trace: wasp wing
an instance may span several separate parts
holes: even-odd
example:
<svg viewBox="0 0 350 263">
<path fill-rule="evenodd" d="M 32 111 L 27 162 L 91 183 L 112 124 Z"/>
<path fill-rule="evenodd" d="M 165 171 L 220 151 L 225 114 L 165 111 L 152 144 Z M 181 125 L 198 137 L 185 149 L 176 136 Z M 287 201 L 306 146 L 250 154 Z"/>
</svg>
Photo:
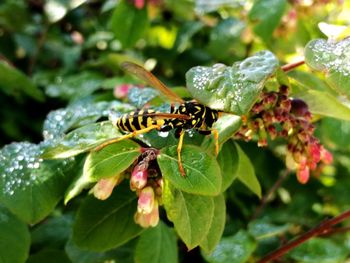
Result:
<svg viewBox="0 0 350 263">
<path fill-rule="evenodd" d="M 155 88 L 172 101 L 175 102 L 182 103 L 185 101 L 175 93 L 172 91 L 163 83 L 150 72 L 144 68 L 143 67 L 131 62 L 124 62 L 121 64 L 121 68 L 127 72 L 134 75 L 138 77 L 144 81 L 151 86 Z"/>
</svg>

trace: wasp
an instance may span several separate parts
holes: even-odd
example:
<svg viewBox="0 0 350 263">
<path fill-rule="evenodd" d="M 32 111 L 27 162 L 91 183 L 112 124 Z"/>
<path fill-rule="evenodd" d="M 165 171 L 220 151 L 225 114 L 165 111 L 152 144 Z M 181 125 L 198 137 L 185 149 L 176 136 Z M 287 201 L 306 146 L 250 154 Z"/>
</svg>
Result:
<svg viewBox="0 0 350 263">
<path fill-rule="evenodd" d="M 125 139 L 132 138 L 140 134 L 146 133 L 155 129 L 162 132 L 169 131 L 175 129 L 175 137 L 179 139 L 177 149 L 179 172 L 185 177 L 185 172 L 181 160 L 181 151 L 185 132 L 192 129 L 196 130 L 201 134 L 208 135 L 213 133 L 215 141 L 215 151 L 217 156 L 219 150 L 218 141 L 218 131 L 212 128 L 214 123 L 219 119 L 220 112 L 212 109 L 195 101 L 185 101 L 170 89 L 150 72 L 137 64 L 130 62 L 125 62 L 120 65 L 125 71 L 136 76 L 159 91 L 170 100 L 171 104 L 170 113 L 166 113 L 155 111 L 151 109 L 141 109 L 122 115 L 116 120 L 115 125 L 122 131 L 128 133 L 120 137 L 110 139 L 94 149 L 99 150 L 108 145 Z M 178 106 L 174 107 L 176 103 Z"/>
</svg>

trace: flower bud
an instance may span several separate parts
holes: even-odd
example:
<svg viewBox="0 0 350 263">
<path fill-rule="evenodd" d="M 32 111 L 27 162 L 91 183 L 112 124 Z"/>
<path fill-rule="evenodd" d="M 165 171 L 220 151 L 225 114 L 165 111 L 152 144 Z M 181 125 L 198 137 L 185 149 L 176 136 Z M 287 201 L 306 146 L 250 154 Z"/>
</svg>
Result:
<svg viewBox="0 0 350 263">
<path fill-rule="evenodd" d="M 271 139 L 274 140 L 277 136 L 277 131 L 274 125 L 269 125 L 267 128 L 267 130 Z"/>
<path fill-rule="evenodd" d="M 95 185 L 92 189 L 92 191 L 94 195 L 97 199 L 104 200 L 108 198 L 111 194 L 114 188 L 118 183 L 120 180 L 120 175 L 119 175 L 112 177 L 108 178 L 100 179 Z"/>
<path fill-rule="evenodd" d="M 277 100 L 277 94 L 270 92 L 272 93 L 267 93 L 263 100 L 263 101 L 265 105 L 268 104 L 274 104 Z"/>
<path fill-rule="evenodd" d="M 154 207 L 155 201 L 155 194 L 153 189 L 151 186 L 147 186 L 141 190 L 138 200 L 138 205 L 137 209 L 138 213 L 143 214 L 147 214 L 151 213 Z"/>
<path fill-rule="evenodd" d="M 314 143 L 310 143 L 308 148 L 308 152 L 310 157 L 312 161 L 312 162 L 317 163 L 321 160 L 321 148 L 319 144 L 315 142 Z"/>
<path fill-rule="evenodd" d="M 331 164 L 333 162 L 333 158 L 332 154 L 328 151 L 322 146 L 321 147 L 320 153 L 321 155 L 321 160 L 326 164 Z"/>
<path fill-rule="evenodd" d="M 148 171 L 146 170 L 142 170 L 137 164 L 134 169 L 131 175 L 130 180 L 130 186 L 131 190 L 135 191 L 135 190 L 139 189 L 139 190 L 145 187 L 147 183 L 148 175 Z"/>
<path fill-rule="evenodd" d="M 310 173 L 309 171 L 309 167 L 307 166 L 303 167 L 300 167 L 297 171 L 297 178 L 299 182 L 303 184 L 307 183 L 307 182 L 309 179 Z"/>
<path fill-rule="evenodd" d="M 283 95 L 288 95 L 289 90 L 288 92 L 288 86 L 284 85 L 281 85 L 279 88 L 279 93 L 281 93 Z"/>
<path fill-rule="evenodd" d="M 273 116 L 271 112 L 270 111 L 266 111 L 264 112 L 262 118 L 263 116 L 263 121 L 268 124 L 273 122 Z"/>
<path fill-rule="evenodd" d="M 150 227 L 154 227 L 158 224 L 159 220 L 159 209 L 157 200 L 154 200 L 154 205 L 152 210 L 149 214 L 145 214 L 137 212 L 136 213 L 134 218 L 135 222 L 144 228 Z"/>
<path fill-rule="evenodd" d="M 115 97 L 119 99 L 123 99 L 127 97 L 129 88 L 130 88 L 130 85 L 128 84 L 123 84 L 118 86 L 117 85 L 114 89 L 114 92 L 113 93 Z"/>
<path fill-rule="evenodd" d="M 291 112 L 295 114 L 297 116 L 304 116 L 308 113 L 309 113 L 308 107 L 306 103 L 303 100 L 299 99 L 293 99 L 291 102 Z"/>
<path fill-rule="evenodd" d="M 143 8 L 145 4 L 145 0 L 134 0 L 133 3 L 136 9 L 142 9 Z"/>
<path fill-rule="evenodd" d="M 292 105 L 290 100 L 288 99 L 281 101 L 280 106 L 281 108 L 287 112 L 289 112 L 291 109 L 291 105 Z"/>
<path fill-rule="evenodd" d="M 257 104 L 256 102 L 252 108 L 252 112 L 256 114 L 260 113 L 264 108 L 262 102 L 257 102 Z"/>
</svg>

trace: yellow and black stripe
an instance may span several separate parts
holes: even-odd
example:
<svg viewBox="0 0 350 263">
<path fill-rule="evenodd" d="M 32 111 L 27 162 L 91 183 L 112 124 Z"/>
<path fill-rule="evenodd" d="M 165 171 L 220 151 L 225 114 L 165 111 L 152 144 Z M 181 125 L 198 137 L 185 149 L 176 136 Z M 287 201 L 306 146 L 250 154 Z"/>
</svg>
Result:
<svg viewBox="0 0 350 263">
<path fill-rule="evenodd" d="M 151 109 L 140 109 L 142 110 L 133 111 L 129 113 L 125 114 L 118 118 L 116 125 L 121 131 L 130 132 L 136 131 L 144 129 L 153 125 L 163 126 L 166 122 L 164 119 L 158 119 L 155 117 L 158 112 L 155 111 Z"/>
</svg>

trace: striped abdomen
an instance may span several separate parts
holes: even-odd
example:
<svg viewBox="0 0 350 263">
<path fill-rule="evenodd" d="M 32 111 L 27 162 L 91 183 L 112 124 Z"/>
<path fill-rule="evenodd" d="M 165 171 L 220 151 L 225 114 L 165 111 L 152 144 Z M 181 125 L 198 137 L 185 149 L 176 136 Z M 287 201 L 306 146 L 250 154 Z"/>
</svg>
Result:
<svg viewBox="0 0 350 263">
<path fill-rule="evenodd" d="M 144 129 L 145 128 L 149 127 L 156 124 L 160 126 L 164 125 L 165 121 L 161 119 L 155 119 L 154 117 L 148 116 L 146 115 L 156 113 L 156 111 L 149 109 L 142 109 L 140 110 L 134 111 L 123 115 L 117 119 L 116 124 L 117 127 L 122 131 L 131 132 Z"/>
</svg>

